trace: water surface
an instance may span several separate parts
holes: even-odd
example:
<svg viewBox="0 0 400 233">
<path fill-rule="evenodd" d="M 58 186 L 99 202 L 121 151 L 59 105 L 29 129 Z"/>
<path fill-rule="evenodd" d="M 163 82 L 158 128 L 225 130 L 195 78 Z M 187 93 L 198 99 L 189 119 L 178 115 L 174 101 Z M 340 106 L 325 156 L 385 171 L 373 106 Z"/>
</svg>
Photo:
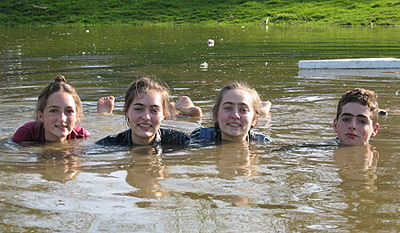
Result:
<svg viewBox="0 0 400 233">
<path fill-rule="evenodd" d="M 287 231 L 329 230 L 344 232 L 357 231 L 396 231 L 400 230 L 399 213 L 399 114 L 393 111 L 399 109 L 399 70 L 349 70 L 299 71 L 297 65 L 298 60 L 371 57 L 398 57 L 400 53 L 400 28 L 367 28 L 243 27 L 239 25 L 232 27 L 127 27 L 3 28 L 0 33 L 0 176 L 0 201 L 1 231 L 68 231 L 95 232 L 99 231 L 146 232 L 182 231 L 186 232 Z M 199 125 L 212 126 L 211 109 L 216 95 L 221 87 L 233 80 L 243 80 L 255 87 L 263 98 L 272 102 L 271 115 L 260 120 L 256 130 L 271 136 L 275 142 L 268 144 L 227 144 L 159 153 L 152 148 L 145 147 L 117 150 L 109 150 L 94 146 L 95 141 L 109 134 L 115 134 L 127 128 L 122 111 L 124 93 L 131 81 L 142 76 L 158 77 L 170 87 L 173 100 L 182 95 L 189 95 L 205 114 L 202 119 L 181 117 L 164 121 L 163 126 L 190 132 Z M 20 146 L 8 140 L 17 128 L 34 117 L 36 99 L 42 88 L 59 74 L 63 74 L 77 90 L 83 102 L 85 118 L 81 125 L 94 135 L 88 140 L 61 145 L 56 144 L 44 145 Z M 377 137 L 371 141 L 372 147 L 338 147 L 331 141 L 335 136 L 331 126 L 336 110 L 337 102 L 343 93 L 355 87 L 362 87 L 374 90 L 378 94 L 380 107 L 390 109 L 388 116 L 379 118 L 381 127 Z M 117 101 L 114 116 L 99 116 L 96 112 L 97 98 L 115 94 Z M 208 47 L 206 41 L 211 38 L 215 40 L 215 47 Z M 208 62 L 208 69 L 200 69 L 201 62 Z"/>
</svg>

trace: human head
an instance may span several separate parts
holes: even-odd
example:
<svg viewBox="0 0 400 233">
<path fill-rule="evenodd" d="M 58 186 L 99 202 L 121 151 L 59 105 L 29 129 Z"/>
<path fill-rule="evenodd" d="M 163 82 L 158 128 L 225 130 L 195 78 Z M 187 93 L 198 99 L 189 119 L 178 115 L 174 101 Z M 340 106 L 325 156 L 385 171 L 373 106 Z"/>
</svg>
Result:
<svg viewBox="0 0 400 233">
<path fill-rule="evenodd" d="M 141 145 L 148 145 L 153 143 L 163 120 L 167 114 L 169 102 L 169 92 L 167 88 L 159 83 L 149 78 L 140 78 L 140 79 L 132 83 L 126 92 L 124 108 L 125 115 L 127 122 L 131 129 L 131 139 L 134 144 Z"/>
<path fill-rule="evenodd" d="M 338 120 L 341 113 L 342 113 L 342 109 L 344 105 L 350 102 L 355 102 L 368 107 L 369 108 L 371 112 L 371 116 L 370 116 L 373 121 L 375 125 L 378 121 L 378 117 L 379 109 L 377 99 L 377 95 L 373 91 L 361 88 L 356 88 L 354 89 L 349 91 L 344 94 L 339 101 L 337 108 L 337 111 L 336 120 Z"/>
<path fill-rule="evenodd" d="M 246 137 L 249 131 L 256 123 L 259 116 L 261 112 L 260 108 L 261 102 L 260 98 L 256 90 L 250 87 L 244 83 L 235 81 L 231 84 L 227 85 L 221 89 L 217 97 L 216 103 L 213 107 L 213 116 L 215 123 L 215 127 L 221 129 L 221 134 L 228 133 L 224 129 L 223 123 L 218 121 L 221 119 L 223 108 L 222 108 L 225 103 L 224 97 L 233 93 L 239 97 L 245 98 L 247 102 L 245 103 L 237 103 L 240 104 L 245 104 L 249 109 L 251 115 L 251 119 L 247 121 L 241 123 L 249 124 L 246 126 L 242 125 L 242 127 L 247 129 L 247 132 L 242 132 L 244 137 Z"/>
<path fill-rule="evenodd" d="M 126 115 L 133 100 L 139 97 L 139 96 L 145 92 L 149 92 L 149 91 L 153 90 L 161 94 L 162 99 L 163 103 L 163 107 L 164 117 L 168 112 L 169 96 L 169 92 L 168 88 L 159 82 L 147 77 L 142 77 L 135 81 L 131 83 L 131 84 L 126 92 L 125 96 L 124 111 L 125 115 Z"/>
<path fill-rule="evenodd" d="M 345 93 L 339 101 L 337 109 L 337 114 L 334 120 L 333 127 L 338 136 L 340 143 L 346 145 L 367 145 L 370 138 L 376 136 L 379 128 L 378 119 L 378 114 L 379 110 L 377 100 L 377 95 L 372 91 L 360 88 L 356 88 Z"/>
<path fill-rule="evenodd" d="M 39 112 L 43 113 L 45 108 L 46 108 L 48 98 L 54 93 L 57 92 L 63 92 L 71 95 L 75 102 L 76 113 L 77 123 L 81 122 L 81 120 L 83 120 L 84 115 L 81 100 L 79 96 L 73 87 L 66 83 L 66 80 L 64 76 L 60 75 L 58 75 L 55 80 L 55 81 L 46 86 L 42 91 L 38 98 L 36 109 L 36 114 L 35 119 L 38 120 L 38 114 Z"/>
</svg>

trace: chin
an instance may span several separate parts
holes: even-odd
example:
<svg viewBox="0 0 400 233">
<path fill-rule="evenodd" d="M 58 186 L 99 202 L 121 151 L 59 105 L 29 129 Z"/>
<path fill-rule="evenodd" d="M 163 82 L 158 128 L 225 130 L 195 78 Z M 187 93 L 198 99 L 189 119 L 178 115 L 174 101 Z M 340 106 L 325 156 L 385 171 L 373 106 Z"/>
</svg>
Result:
<svg viewBox="0 0 400 233">
<path fill-rule="evenodd" d="M 142 134 L 141 137 L 144 138 L 150 138 L 154 136 L 156 134 L 152 133 L 145 133 L 147 134 Z"/>
<path fill-rule="evenodd" d="M 344 142 L 342 143 L 341 144 L 349 146 L 357 146 L 366 145 L 364 143 L 358 142 L 346 142 L 348 143 Z"/>
</svg>

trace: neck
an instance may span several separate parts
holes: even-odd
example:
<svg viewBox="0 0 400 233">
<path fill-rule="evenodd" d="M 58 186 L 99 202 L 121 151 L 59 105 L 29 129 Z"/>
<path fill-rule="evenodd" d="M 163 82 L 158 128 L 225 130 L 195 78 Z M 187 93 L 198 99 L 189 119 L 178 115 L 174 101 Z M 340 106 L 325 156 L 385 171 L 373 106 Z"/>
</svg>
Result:
<svg viewBox="0 0 400 233">
<path fill-rule="evenodd" d="M 155 135 L 154 135 L 151 137 L 145 138 L 139 137 L 135 137 L 135 135 L 131 134 L 131 139 L 133 144 L 138 145 L 149 145 L 153 144 L 153 143 L 155 139 Z"/>
</svg>

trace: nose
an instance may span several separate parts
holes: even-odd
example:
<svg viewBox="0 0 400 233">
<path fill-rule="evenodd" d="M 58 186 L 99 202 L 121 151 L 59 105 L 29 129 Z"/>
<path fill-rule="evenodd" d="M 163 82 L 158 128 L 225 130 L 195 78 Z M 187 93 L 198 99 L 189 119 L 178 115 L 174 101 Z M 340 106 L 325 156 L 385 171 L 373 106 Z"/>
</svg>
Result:
<svg viewBox="0 0 400 233">
<path fill-rule="evenodd" d="M 240 117 L 239 110 L 236 108 L 234 108 L 234 109 L 231 116 L 233 119 L 239 119 Z"/>
<path fill-rule="evenodd" d="M 352 118 L 352 119 L 349 125 L 349 128 L 354 129 L 358 128 L 357 127 L 357 124 L 356 123 L 357 119 L 356 118 Z"/>
<path fill-rule="evenodd" d="M 62 122 L 66 122 L 67 118 L 67 115 L 63 112 L 61 112 L 61 118 Z"/>
<path fill-rule="evenodd" d="M 147 120 L 150 119 L 150 112 L 147 108 L 143 113 L 142 118 L 143 119 Z"/>
</svg>

